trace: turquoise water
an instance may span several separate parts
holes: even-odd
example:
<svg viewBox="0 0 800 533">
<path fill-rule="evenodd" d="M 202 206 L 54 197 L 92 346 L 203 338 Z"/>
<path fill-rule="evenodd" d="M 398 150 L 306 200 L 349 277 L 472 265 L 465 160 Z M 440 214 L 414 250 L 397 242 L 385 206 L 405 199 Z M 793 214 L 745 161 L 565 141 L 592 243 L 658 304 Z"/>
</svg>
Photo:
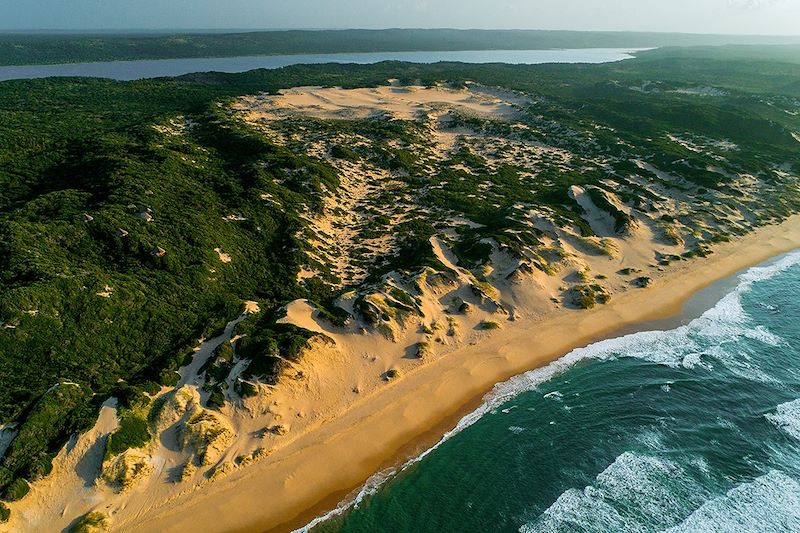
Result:
<svg viewBox="0 0 800 533">
<path fill-rule="evenodd" d="M 756 531 L 800 531 L 800 252 L 783 257 L 772 265 L 754 268 L 741 276 L 735 289 L 699 318 L 671 331 L 637 333 L 576 350 L 549 368 L 533 371 L 498 386 L 481 409 L 464 419 L 457 430 L 426 455 L 385 479 L 377 477 L 358 495 L 358 505 L 321 523 L 313 531 L 378 532 L 474 532 L 497 531 L 541 532 L 698 531 L 731 532 Z"/>
<path fill-rule="evenodd" d="M 216 58 L 181 58 L 175 59 L 123 61 L 27 66 L 0 66 L 0 81 L 16 79 L 27 79 L 60 76 L 100 77 L 126 81 L 140 79 L 182 75 L 190 73 L 215 71 L 232 73 L 260 69 L 271 69 L 300 64 L 343 63 L 370 64 L 386 61 L 400 61 L 418 63 L 433 63 L 442 61 L 472 63 L 540 64 L 547 63 L 604 63 L 632 58 L 631 53 L 639 49 L 596 48 L 592 49 L 520 50 L 439 51 L 417 52 L 391 52 L 283 55 Z"/>
</svg>

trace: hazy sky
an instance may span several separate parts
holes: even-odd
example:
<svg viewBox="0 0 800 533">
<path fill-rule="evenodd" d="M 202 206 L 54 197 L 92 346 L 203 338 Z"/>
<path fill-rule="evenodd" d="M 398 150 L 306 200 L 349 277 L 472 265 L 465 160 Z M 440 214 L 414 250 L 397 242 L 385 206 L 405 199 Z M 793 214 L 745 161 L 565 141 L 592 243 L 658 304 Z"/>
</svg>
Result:
<svg viewBox="0 0 800 533">
<path fill-rule="evenodd" d="M 674 31 L 716 33 L 800 34 L 800 0 L 0 0 L 0 29 L 49 29 L 278 28 L 375 28 L 398 27 L 507 28 L 602 30 Z"/>
</svg>

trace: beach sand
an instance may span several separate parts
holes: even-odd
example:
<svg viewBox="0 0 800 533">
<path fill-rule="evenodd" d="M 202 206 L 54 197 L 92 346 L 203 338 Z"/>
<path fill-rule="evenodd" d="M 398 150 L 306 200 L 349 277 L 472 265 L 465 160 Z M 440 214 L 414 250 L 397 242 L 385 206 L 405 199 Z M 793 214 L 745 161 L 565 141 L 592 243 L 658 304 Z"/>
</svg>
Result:
<svg viewBox="0 0 800 533">
<path fill-rule="evenodd" d="M 301 435 L 262 462 L 236 472 L 199 490 L 177 497 L 158 509 L 144 510 L 115 525 L 115 529 L 133 531 L 283 531 L 301 527 L 338 504 L 376 472 L 407 459 L 430 447 L 464 415 L 476 408 L 493 385 L 525 371 L 548 364 L 570 350 L 591 343 L 637 323 L 659 319 L 680 313 L 683 303 L 697 291 L 740 270 L 800 247 L 800 217 L 795 216 L 779 225 L 762 228 L 742 238 L 715 246 L 713 256 L 674 264 L 655 277 L 651 288 L 616 295 L 610 304 L 588 311 L 560 311 L 543 320 L 519 319 L 475 345 L 466 346 L 420 367 L 362 401 L 356 401 L 341 415 Z"/>
</svg>

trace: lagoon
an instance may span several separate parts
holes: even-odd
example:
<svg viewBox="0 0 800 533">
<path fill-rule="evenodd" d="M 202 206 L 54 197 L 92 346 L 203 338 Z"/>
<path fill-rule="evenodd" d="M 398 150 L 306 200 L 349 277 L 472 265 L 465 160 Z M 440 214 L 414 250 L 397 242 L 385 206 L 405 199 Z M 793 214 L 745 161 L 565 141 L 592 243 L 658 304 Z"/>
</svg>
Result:
<svg viewBox="0 0 800 533">
<path fill-rule="evenodd" d="M 256 56 L 217 58 L 189 58 L 41 65 L 17 66 L 0 66 L 0 81 L 54 77 L 85 77 L 108 78 L 121 81 L 176 76 L 200 72 L 218 72 L 235 73 L 258 69 L 274 69 L 300 64 L 344 63 L 371 64 L 386 61 L 396 61 L 426 64 L 440 62 L 530 64 L 559 63 L 601 63 L 619 61 L 632 58 L 637 49 L 601 48 L 585 49 L 519 50 L 439 51 L 312 54 Z"/>
</svg>

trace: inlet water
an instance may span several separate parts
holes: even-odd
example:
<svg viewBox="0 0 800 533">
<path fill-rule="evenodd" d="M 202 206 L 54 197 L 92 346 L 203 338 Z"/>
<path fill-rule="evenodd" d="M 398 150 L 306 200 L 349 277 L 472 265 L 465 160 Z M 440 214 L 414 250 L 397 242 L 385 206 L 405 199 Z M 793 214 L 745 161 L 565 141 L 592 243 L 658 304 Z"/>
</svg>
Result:
<svg viewBox="0 0 800 533">
<path fill-rule="evenodd" d="M 28 66 L 0 66 L 0 81 L 52 77 L 96 77 L 127 81 L 139 79 L 175 76 L 200 72 L 222 72 L 233 73 L 259 69 L 272 69 L 301 64 L 343 63 L 372 64 L 384 61 L 399 61 L 417 63 L 429 63 L 444 62 L 528 64 L 559 63 L 602 63 L 629 59 L 637 49 L 602 49 L 520 50 L 398 52 L 318 54 L 231 57 L 225 58 L 181 58 L 177 59 L 122 61 Z"/>
</svg>

